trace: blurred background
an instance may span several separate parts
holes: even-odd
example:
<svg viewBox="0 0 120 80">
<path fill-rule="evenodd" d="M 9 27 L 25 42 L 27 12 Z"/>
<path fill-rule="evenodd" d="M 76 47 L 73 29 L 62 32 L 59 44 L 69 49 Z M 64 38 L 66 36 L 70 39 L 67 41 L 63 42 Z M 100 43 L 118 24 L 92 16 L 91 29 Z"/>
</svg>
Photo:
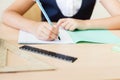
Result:
<svg viewBox="0 0 120 80">
<path fill-rule="evenodd" d="M 93 19 L 98 18 L 102 18 L 111 16 L 109 14 L 99 2 L 98 1 L 95 7 L 94 11 L 91 18 Z M 24 14 L 25 17 L 33 20 L 40 21 L 40 11 L 37 5 L 36 4 Z M 1 22 L 1 17 L 5 9 L 12 4 L 15 0 L 1 0 L 0 3 L 0 20 Z"/>
</svg>

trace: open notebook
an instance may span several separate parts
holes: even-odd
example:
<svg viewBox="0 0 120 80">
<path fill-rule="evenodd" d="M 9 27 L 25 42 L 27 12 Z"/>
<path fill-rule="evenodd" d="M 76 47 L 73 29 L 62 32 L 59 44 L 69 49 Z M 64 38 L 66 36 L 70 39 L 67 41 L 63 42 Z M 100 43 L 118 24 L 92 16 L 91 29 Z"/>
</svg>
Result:
<svg viewBox="0 0 120 80">
<path fill-rule="evenodd" d="M 77 31 L 77 30 L 72 32 L 70 31 L 66 31 L 62 29 L 60 29 L 59 33 L 60 31 L 59 35 L 61 39 L 62 40 L 55 39 L 57 40 L 51 41 L 46 41 L 38 40 L 36 37 L 29 33 L 22 31 L 20 31 L 19 36 L 18 43 L 59 43 L 57 44 L 62 43 L 78 43 L 83 42 L 98 43 L 105 43 L 116 44 L 120 43 L 120 38 L 116 36 L 108 30 L 89 30 Z"/>
</svg>

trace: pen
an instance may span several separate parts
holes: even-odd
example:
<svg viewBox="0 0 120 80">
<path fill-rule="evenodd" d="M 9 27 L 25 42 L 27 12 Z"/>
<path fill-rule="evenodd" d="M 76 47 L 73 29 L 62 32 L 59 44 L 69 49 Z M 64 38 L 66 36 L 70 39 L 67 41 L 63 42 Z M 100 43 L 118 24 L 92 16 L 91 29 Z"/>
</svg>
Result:
<svg viewBox="0 0 120 80">
<path fill-rule="evenodd" d="M 41 3 L 39 0 L 36 0 L 36 2 L 41 10 L 47 21 L 51 26 L 52 24 L 52 22 L 48 16 Z M 59 41 L 60 39 L 60 37 L 58 36 Z"/>
</svg>

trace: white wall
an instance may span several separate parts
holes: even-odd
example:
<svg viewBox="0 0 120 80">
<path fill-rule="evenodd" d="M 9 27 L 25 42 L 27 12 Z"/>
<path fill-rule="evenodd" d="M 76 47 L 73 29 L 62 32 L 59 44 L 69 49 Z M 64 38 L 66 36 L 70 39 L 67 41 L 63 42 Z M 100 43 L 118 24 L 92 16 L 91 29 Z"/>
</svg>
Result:
<svg viewBox="0 0 120 80">
<path fill-rule="evenodd" d="M 93 19 L 96 18 L 100 18 L 109 17 L 110 16 L 106 9 L 100 4 L 102 3 L 97 2 L 97 3 L 94 10 L 91 18 Z"/>
</svg>

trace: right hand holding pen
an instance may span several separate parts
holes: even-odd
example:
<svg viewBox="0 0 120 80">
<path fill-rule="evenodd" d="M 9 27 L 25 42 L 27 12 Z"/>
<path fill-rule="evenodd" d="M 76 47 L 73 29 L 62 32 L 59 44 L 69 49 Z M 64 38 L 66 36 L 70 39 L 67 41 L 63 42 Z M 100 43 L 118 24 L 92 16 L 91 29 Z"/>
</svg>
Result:
<svg viewBox="0 0 120 80">
<path fill-rule="evenodd" d="M 41 22 L 37 24 L 36 23 L 35 29 L 33 33 L 38 39 L 43 40 L 55 40 L 58 36 L 58 32 L 59 32 L 58 28 L 54 26 L 54 27 L 50 25 L 46 22 Z"/>
</svg>

